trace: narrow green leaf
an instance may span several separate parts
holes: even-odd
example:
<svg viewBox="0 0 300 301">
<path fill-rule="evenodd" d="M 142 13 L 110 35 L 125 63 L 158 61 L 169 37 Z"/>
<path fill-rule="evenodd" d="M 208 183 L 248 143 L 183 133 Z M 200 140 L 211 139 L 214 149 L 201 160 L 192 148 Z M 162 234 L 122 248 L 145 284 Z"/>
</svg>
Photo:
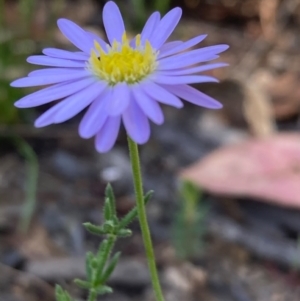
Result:
<svg viewBox="0 0 300 301">
<path fill-rule="evenodd" d="M 105 239 L 102 241 L 97 253 L 97 259 L 99 260 L 103 254 L 104 252 L 105 254 L 108 243 L 108 240 L 106 239 Z"/>
<path fill-rule="evenodd" d="M 97 258 L 93 258 L 91 262 L 91 266 L 93 270 L 97 269 L 98 265 L 98 259 Z"/>
<path fill-rule="evenodd" d="M 111 220 L 113 215 L 111 209 L 110 205 L 110 201 L 109 198 L 106 197 L 105 200 L 104 207 L 103 211 L 104 209 L 104 219 L 105 221 L 110 220 Z"/>
<path fill-rule="evenodd" d="M 136 217 L 138 212 L 137 213 L 137 208 L 135 207 L 125 215 L 126 216 L 122 218 L 119 224 L 119 229 L 123 229 L 127 227 Z M 152 196 L 154 192 L 155 191 L 151 190 L 149 192 L 148 191 L 144 197 L 144 204 L 146 205 L 148 203 Z"/>
<path fill-rule="evenodd" d="M 55 291 L 55 296 L 57 301 L 72 301 L 72 299 L 68 292 L 63 290 L 61 286 L 57 285 L 56 284 Z"/>
<path fill-rule="evenodd" d="M 60 285 L 56 285 L 55 288 L 55 296 L 57 301 L 60 301 L 64 299 L 62 299 L 64 296 L 64 292 L 61 286 Z"/>
<path fill-rule="evenodd" d="M 118 237 L 122 237 L 123 238 L 128 237 L 132 235 L 132 231 L 129 229 L 120 229 L 117 234 Z"/>
<path fill-rule="evenodd" d="M 113 291 L 111 287 L 104 285 L 103 285 L 98 288 L 97 289 L 97 293 L 101 295 L 108 294 L 108 293 L 112 293 Z"/>
<path fill-rule="evenodd" d="M 103 272 L 104 267 L 107 259 L 107 255 L 108 251 L 109 243 L 107 239 L 105 239 L 101 244 L 101 245 L 97 253 L 97 267 L 96 272 L 94 277 L 93 282 L 94 285 L 101 282 L 101 276 Z"/>
<path fill-rule="evenodd" d="M 56 301 L 66 301 L 64 299 L 64 295 L 56 295 L 55 297 Z"/>
<path fill-rule="evenodd" d="M 103 229 L 103 227 L 101 226 L 97 226 L 92 224 L 88 222 L 84 223 L 83 224 L 83 225 L 87 231 L 91 233 L 91 234 L 98 235 L 104 235 L 108 233 Z"/>
<path fill-rule="evenodd" d="M 74 282 L 78 287 L 85 289 L 89 289 L 93 286 L 92 285 L 90 282 L 79 279 L 75 279 Z"/>
<path fill-rule="evenodd" d="M 113 216 L 112 220 L 114 224 L 114 225 L 118 225 L 119 224 L 119 220 L 117 216 Z"/>
<path fill-rule="evenodd" d="M 151 198 L 153 196 L 154 192 L 155 191 L 151 190 L 147 192 L 144 197 L 144 204 L 147 205 L 147 204 Z"/>
<path fill-rule="evenodd" d="M 108 220 L 104 223 L 103 228 L 103 229 L 106 233 L 107 234 L 111 234 L 113 231 L 115 227 L 114 222 L 112 220 Z"/>
<path fill-rule="evenodd" d="M 105 270 L 101 278 L 102 283 L 106 283 L 106 282 L 114 270 L 117 264 L 121 254 L 121 252 L 117 252 L 112 258 L 108 266 Z"/>
<path fill-rule="evenodd" d="M 137 208 L 135 207 L 125 215 L 121 220 L 119 224 L 119 229 L 123 229 L 127 227 L 137 216 Z"/>
<path fill-rule="evenodd" d="M 86 264 L 85 262 L 86 268 L 86 273 L 87 279 L 90 283 L 92 281 L 93 275 L 93 271 L 92 262 L 94 258 L 94 256 L 91 252 L 87 252 L 86 257 Z"/>
<path fill-rule="evenodd" d="M 98 262 L 97 271 L 96 269 L 95 275 L 93 280 L 93 284 L 96 285 L 102 284 L 102 277 L 103 271 L 107 261 L 108 261 L 109 257 L 114 245 L 116 238 L 117 237 L 113 235 L 109 235 L 108 239 L 104 240 L 101 245 L 98 252 L 97 256 Z"/>
<path fill-rule="evenodd" d="M 110 209 L 112 214 L 112 217 L 116 216 L 116 202 L 112 186 L 109 184 L 107 184 L 105 192 L 106 199 L 107 197 L 109 200 Z"/>
</svg>

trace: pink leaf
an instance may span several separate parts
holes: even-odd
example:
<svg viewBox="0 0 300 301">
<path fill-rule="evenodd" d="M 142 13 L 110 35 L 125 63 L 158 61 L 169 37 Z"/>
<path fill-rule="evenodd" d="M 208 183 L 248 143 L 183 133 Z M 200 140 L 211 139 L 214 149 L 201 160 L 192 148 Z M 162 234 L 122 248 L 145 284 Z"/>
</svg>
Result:
<svg viewBox="0 0 300 301">
<path fill-rule="evenodd" d="M 237 145 L 227 146 L 217 150 L 198 162 L 179 173 L 181 177 L 189 180 L 211 193 L 218 195 L 238 197 L 249 197 L 288 207 L 295 207 L 300 208 L 300 135 L 294 134 L 278 134 L 264 139 L 252 139 Z"/>
</svg>

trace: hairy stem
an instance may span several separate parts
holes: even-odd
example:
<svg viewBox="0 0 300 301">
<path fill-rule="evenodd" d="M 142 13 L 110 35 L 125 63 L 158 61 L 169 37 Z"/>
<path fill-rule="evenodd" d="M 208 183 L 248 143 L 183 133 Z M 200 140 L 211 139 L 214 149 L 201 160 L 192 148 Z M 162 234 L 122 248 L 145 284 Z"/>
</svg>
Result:
<svg viewBox="0 0 300 301">
<path fill-rule="evenodd" d="M 107 244 L 103 252 L 102 258 L 101 259 L 101 263 L 99 267 L 98 265 L 97 271 L 95 271 L 93 282 L 93 286 L 90 290 L 89 292 L 88 301 L 96 301 L 98 295 L 97 291 L 97 287 L 102 283 L 98 283 L 98 279 L 101 279 L 101 275 L 103 272 L 105 265 L 107 262 L 113 249 L 116 240 L 116 236 L 114 235 L 109 235 L 107 239 Z"/>
<path fill-rule="evenodd" d="M 101 278 L 101 273 L 102 275 L 105 266 L 109 258 L 113 248 L 116 240 L 116 236 L 114 235 L 109 235 L 107 239 L 107 243 L 106 248 L 105 248 L 101 259 L 101 263 L 99 267 L 98 265 L 98 270 L 96 271 L 96 275 L 94 281 L 94 285 L 96 286 L 100 283 L 97 283 L 97 280 Z"/>
</svg>

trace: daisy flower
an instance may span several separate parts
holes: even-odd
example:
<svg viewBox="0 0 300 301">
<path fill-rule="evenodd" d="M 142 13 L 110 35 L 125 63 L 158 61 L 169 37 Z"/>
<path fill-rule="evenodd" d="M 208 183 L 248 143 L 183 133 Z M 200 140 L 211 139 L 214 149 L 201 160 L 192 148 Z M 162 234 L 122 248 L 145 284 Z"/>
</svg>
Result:
<svg viewBox="0 0 300 301">
<path fill-rule="evenodd" d="M 41 90 L 24 97 L 16 102 L 15 106 L 19 108 L 26 108 L 38 106 L 57 100 L 61 100 L 40 116 L 35 122 L 35 127 L 42 127 L 66 121 L 87 108 L 79 126 L 79 133 L 82 138 L 90 138 L 95 136 L 95 146 L 98 152 L 107 152 L 112 148 L 117 138 L 121 122 L 124 124 L 127 133 L 137 144 L 142 144 L 148 141 L 150 134 L 150 127 L 149 120 L 157 124 L 163 124 L 164 117 L 160 104 L 164 104 L 179 108 L 183 106 L 181 99 L 200 106 L 213 109 L 222 108 L 220 103 L 189 85 L 193 83 L 218 82 L 215 78 L 197 73 L 228 65 L 224 63 L 199 64 L 219 58 L 218 54 L 227 49 L 228 45 L 218 45 L 192 50 L 187 50 L 202 41 L 207 35 L 200 35 L 185 42 L 180 41 L 166 42 L 181 18 L 182 10 L 178 7 L 171 10 L 161 19 L 159 12 L 154 12 L 147 21 L 141 33 L 131 40 L 127 37 L 123 20 L 118 7 L 114 2 L 108 1 L 103 10 L 103 21 L 107 36 L 108 43 L 94 34 L 83 29 L 68 19 L 59 19 L 57 23 L 59 28 L 64 35 L 79 51 L 74 52 L 53 48 L 47 48 L 43 50 L 43 55 L 35 55 L 28 57 L 27 61 L 32 64 L 50 67 L 30 72 L 27 77 L 18 79 L 10 84 L 15 87 L 49 86 Z"/>
</svg>

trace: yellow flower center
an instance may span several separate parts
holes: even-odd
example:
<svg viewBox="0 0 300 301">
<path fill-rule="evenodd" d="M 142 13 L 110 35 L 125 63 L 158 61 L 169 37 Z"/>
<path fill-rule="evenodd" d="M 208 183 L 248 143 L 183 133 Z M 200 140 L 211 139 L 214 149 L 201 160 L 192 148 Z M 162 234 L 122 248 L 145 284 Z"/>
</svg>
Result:
<svg viewBox="0 0 300 301">
<path fill-rule="evenodd" d="M 120 82 L 125 82 L 129 84 L 133 84 L 140 81 L 153 72 L 157 67 L 158 63 L 156 60 L 158 53 L 157 51 L 153 49 L 149 41 L 146 41 L 145 45 L 141 45 L 141 35 L 136 35 L 135 48 L 131 47 L 125 32 L 122 37 L 122 43 L 114 41 L 112 46 L 108 46 L 106 53 L 99 44 L 95 40 L 95 50 L 93 49 L 90 56 L 88 68 L 99 78 L 106 81 L 112 86 Z"/>
</svg>

